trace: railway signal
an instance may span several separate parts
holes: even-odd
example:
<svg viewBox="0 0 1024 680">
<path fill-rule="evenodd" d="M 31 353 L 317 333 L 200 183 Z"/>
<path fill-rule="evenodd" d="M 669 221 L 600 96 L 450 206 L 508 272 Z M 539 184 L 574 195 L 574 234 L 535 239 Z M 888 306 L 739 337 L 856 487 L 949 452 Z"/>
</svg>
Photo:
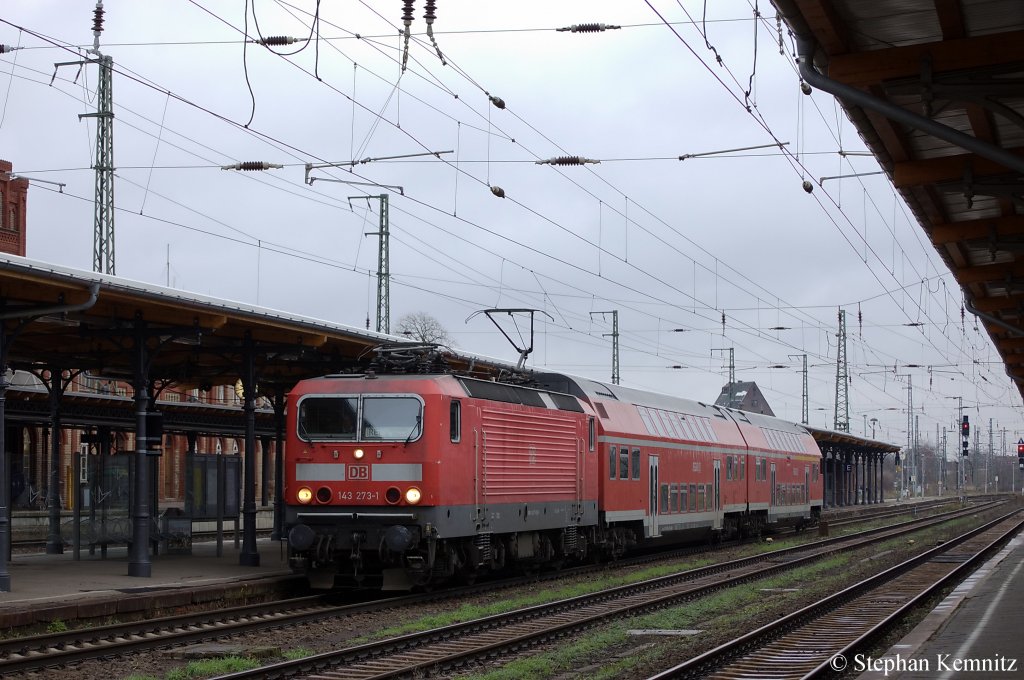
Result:
<svg viewBox="0 0 1024 680">
<path fill-rule="evenodd" d="M 1019 439 L 1017 445 L 1018 464 L 1021 469 L 1024 469 L 1024 439 Z"/>
<path fill-rule="evenodd" d="M 969 454 L 969 432 L 970 428 L 968 415 L 962 415 L 962 435 L 963 439 L 962 444 L 962 455 L 966 458 Z"/>
</svg>

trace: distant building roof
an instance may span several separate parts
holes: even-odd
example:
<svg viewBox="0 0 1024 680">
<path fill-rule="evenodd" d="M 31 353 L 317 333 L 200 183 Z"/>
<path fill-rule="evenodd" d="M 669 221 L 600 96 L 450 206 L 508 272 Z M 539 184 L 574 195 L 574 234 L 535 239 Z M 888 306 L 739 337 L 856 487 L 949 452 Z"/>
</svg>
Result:
<svg viewBox="0 0 1024 680">
<path fill-rule="evenodd" d="M 757 386 L 755 382 L 726 383 L 714 405 L 771 416 L 775 415 Z"/>
</svg>

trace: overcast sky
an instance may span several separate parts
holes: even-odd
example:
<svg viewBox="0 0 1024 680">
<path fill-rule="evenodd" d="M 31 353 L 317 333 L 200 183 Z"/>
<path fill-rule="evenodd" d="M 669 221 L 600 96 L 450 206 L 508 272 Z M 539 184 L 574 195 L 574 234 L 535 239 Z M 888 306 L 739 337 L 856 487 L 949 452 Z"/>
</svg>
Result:
<svg viewBox="0 0 1024 680">
<path fill-rule="evenodd" d="M 515 350 L 478 310 L 492 307 L 539 308 L 531 365 L 609 381 L 612 355 L 612 310 L 618 310 L 621 384 L 712 402 L 727 379 L 729 348 L 734 350 L 736 379 L 757 382 L 778 416 L 801 420 L 801 356 L 808 355 L 810 424 L 832 428 L 835 410 L 838 310 L 846 310 L 850 429 L 860 435 L 875 417 L 877 438 L 907 443 L 908 381 L 922 440 L 936 441 L 936 428 L 954 427 L 959 396 L 987 448 L 989 418 L 1011 443 L 1024 434 L 1019 395 L 987 337 L 962 309 L 960 290 L 839 108 L 827 93 L 801 94 L 788 33 L 765 0 L 700 2 L 493 2 L 438 0 L 432 45 L 418 0 L 406 54 L 401 2 L 324 1 L 312 42 L 313 0 L 257 0 L 249 5 L 247 35 L 295 36 L 300 42 L 271 49 L 243 41 L 246 2 L 106 0 L 100 51 L 114 59 L 116 274 L 121 277 L 361 327 L 375 324 L 377 251 L 379 201 L 348 197 L 389 194 L 392 328 L 408 312 L 429 312 L 445 326 L 460 349 L 515 361 Z M 66 184 L 33 183 L 29 196 L 28 257 L 84 270 L 92 268 L 95 126 L 79 115 L 95 111 L 97 68 L 53 65 L 80 59 L 92 44 L 93 3 L 58 0 L 5 0 L 0 43 L 20 49 L 0 55 L 0 155 L 27 177 Z M 285 165 L 262 173 L 220 170 L 241 160 Z M 602 161 L 580 166 L 537 164 L 560 155 Z M 597 22 L 622 27 L 597 33 L 556 29 Z M 431 153 L 415 157 L 345 165 L 348 161 Z M 340 165 L 313 170 L 307 185 L 305 163 Z"/>
</svg>

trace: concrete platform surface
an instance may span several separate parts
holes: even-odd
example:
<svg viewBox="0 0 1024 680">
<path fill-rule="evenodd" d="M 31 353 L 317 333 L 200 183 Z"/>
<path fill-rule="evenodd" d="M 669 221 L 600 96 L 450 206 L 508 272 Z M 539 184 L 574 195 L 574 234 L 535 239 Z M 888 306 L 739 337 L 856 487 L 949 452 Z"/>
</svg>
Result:
<svg viewBox="0 0 1024 680">
<path fill-rule="evenodd" d="M 845 660 L 850 669 L 863 671 L 857 680 L 886 680 L 1013 679 L 1024 678 L 1024 534 L 1019 534 L 951 593 L 916 627 L 882 656 L 877 658 L 857 658 Z"/>
<path fill-rule="evenodd" d="M 163 606 L 184 606 L 203 598 L 210 599 L 226 587 L 253 589 L 257 581 L 270 578 L 280 581 L 293 581 L 294 577 L 289 569 L 283 543 L 260 538 L 257 542 L 260 563 L 254 567 L 240 565 L 241 548 L 236 548 L 233 540 L 226 540 L 218 557 L 216 542 L 193 543 L 191 554 L 161 554 L 151 557 L 150 577 L 130 576 L 127 546 L 109 547 L 106 559 L 83 550 L 78 561 L 69 549 L 62 554 L 36 554 L 14 555 L 8 567 L 11 587 L 9 592 L 0 592 L 0 628 L 29 624 L 34 620 L 73 619 L 100 611 L 114 613 L 140 610 L 152 606 L 156 595 L 162 596 Z"/>
</svg>

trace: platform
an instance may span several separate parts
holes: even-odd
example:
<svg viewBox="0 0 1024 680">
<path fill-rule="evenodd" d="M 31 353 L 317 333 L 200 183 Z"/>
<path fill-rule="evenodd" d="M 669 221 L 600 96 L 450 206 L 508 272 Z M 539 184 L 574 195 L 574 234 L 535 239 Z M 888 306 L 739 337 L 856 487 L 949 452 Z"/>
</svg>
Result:
<svg viewBox="0 0 1024 680">
<path fill-rule="evenodd" d="M 1024 534 L 1019 534 L 953 591 L 916 627 L 882 656 L 874 659 L 858 658 L 846 660 L 850 668 L 863 671 L 857 680 L 936 680 L 954 678 L 1003 678 L 1024 678 L 1024 647 L 1020 634 L 1024 627 Z"/>
<path fill-rule="evenodd" d="M 162 554 L 151 557 L 151 577 L 128 576 L 129 557 L 126 546 L 110 547 L 105 559 L 84 549 L 76 562 L 70 549 L 62 554 L 36 554 L 14 555 L 9 566 L 11 592 L 0 592 L 0 630 L 37 621 L 69 620 L 101 614 L 110 616 L 143 610 L 155 606 L 185 606 L 219 597 L 218 593 L 230 588 L 255 590 L 257 580 L 272 579 L 267 589 L 294 589 L 297 579 L 288 568 L 285 546 L 279 542 L 261 538 L 256 544 L 260 557 L 258 566 L 243 566 L 239 563 L 241 551 L 232 540 L 224 540 L 221 556 L 217 556 L 216 541 L 193 543 L 191 554 Z"/>
</svg>

